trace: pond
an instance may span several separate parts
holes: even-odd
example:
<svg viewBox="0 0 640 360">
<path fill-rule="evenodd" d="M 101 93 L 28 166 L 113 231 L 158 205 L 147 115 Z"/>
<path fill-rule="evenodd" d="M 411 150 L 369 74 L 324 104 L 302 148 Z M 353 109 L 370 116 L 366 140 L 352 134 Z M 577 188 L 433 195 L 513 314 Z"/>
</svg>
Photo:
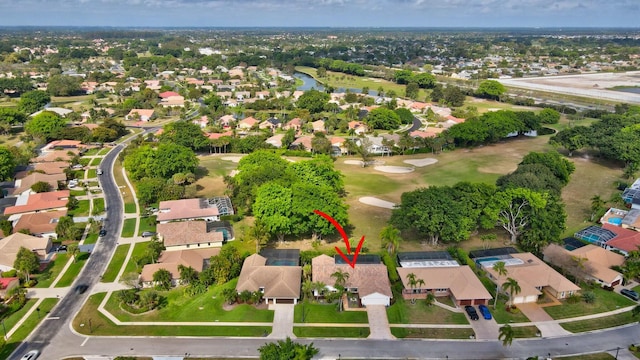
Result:
<svg viewBox="0 0 640 360">
<path fill-rule="evenodd" d="M 305 91 L 313 89 L 324 91 L 325 89 L 323 85 L 319 83 L 312 77 L 304 73 L 299 72 L 295 72 L 293 76 L 298 79 L 302 80 L 303 84 L 296 89 L 299 90 Z M 349 91 L 353 93 L 362 93 L 362 89 L 358 88 L 348 88 Z M 336 88 L 335 91 L 337 93 L 343 93 L 348 90 L 345 88 Z M 369 90 L 369 95 L 374 96 L 378 96 L 378 91 L 374 90 Z"/>
</svg>

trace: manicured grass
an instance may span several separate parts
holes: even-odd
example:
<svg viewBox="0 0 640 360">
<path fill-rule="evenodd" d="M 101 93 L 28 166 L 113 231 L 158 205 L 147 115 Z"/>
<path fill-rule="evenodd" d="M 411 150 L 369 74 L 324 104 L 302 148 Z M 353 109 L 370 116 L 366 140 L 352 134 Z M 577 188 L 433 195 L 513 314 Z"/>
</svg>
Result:
<svg viewBox="0 0 640 360">
<path fill-rule="evenodd" d="M 115 181 L 121 192 L 122 197 L 125 204 L 125 213 L 135 213 L 135 204 L 133 211 L 127 211 L 127 204 L 134 204 L 134 199 L 130 189 L 124 179 L 122 171 L 122 165 L 119 161 L 115 161 L 113 168 L 113 174 Z"/>
<path fill-rule="evenodd" d="M 33 298 L 32 299 L 28 299 L 24 306 L 19 310 L 4 318 L 4 325 L 7 331 L 10 331 L 22 318 L 35 303 L 36 303 L 37 299 Z"/>
<path fill-rule="evenodd" d="M 91 215 L 97 215 L 102 214 L 105 210 L 105 203 L 104 198 L 94 198 L 93 201 L 93 210 L 92 208 L 93 214 Z"/>
<path fill-rule="evenodd" d="M 91 159 L 87 158 L 80 158 L 78 162 L 82 165 L 85 166 L 86 166 L 90 163 Z"/>
<path fill-rule="evenodd" d="M 134 249 L 130 258 L 126 266 L 124 273 L 128 273 L 133 272 L 140 273 L 142 270 L 142 266 L 138 266 L 135 260 L 141 258 L 145 253 L 150 242 L 151 241 L 143 242 L 134 244 Z"/>
<path fill-rule="evenodd" d="M 111 282 L 115 281 L 116 277 L 125 261 L 126 255 L 130 248 L 130 244 L 118 245 L 113 256 L 109 264 L 102 277 L 101 282 Z"/>
<path fill-rule="evenodd" d="M 565 356 L 559 357 L 559 359 L 566 360 L 609 360 L 614 359 L 616 358 L 612 355 L 608 353 L 604 353 L 587 354 L 572 356 Z"/>
<path fill-rule="evenodd" d="M 48 298 L 43 300 L 39 307 L 40 309 L 40 315 L 34 311 L 19 328 L 6 342 L 0 351 L 0 359 L 7 359 L 9 356 L 31 332 L 45 316 L 55 305 L 59 299 L 53 298 Z"/>
<path fill-rule="evenodd" d="M 402 324 L 400 323 L 423 324 L 468 324 L 468 320 L 463 313 L 455 313 L 435 305 L 427 306 L 424 300 L 418 300 L 414 305 L 407 301 L 397 300 L 395 304 L 387 308 L 387 312 L 389 323 Z"/>
<path fill-rule="evenodd" d="M 320 338 L 365 338 L 369 336 L 371 330 L 367 327 L 358 328 L 348 327 L 299 327 L 293 326 L 293 332 L 297 337 Z"/>
<path fill-rule="evenodd" d="M 96 155 L 105 155 L 112 149 L 108 147 L 106 148 L 104 148 L 99 151 Z"/>
<path fill-rule="evenodd" d="M 125 203 L 124 206 L 125 213 L 136 213 L 136 204 L 134 203 Z"/>
<path fill-rule="evenodd" d="M 89 257 L 89 253 L 79 253 L 76 257 L 76 261 L 72 263 L 56 285 L 56 287 L 65 287 L 70 286 L 75 280 L 85 264 Z"/>
<path fill-rule="evenodd" d="M 560 324 L 564 329 L 573 333 L 576 333 L 609 328 L 636 322 L 639 320 L 633 317 L 630 311 L 609 316 L 572 322 L 562 323 Z"/>
<path fill-rule="evenodd" d="M 145 217 L 141 217 L 139 221 L 140 221 L 139 226 L 138 236 L 141 236 L 143 232 L 148 231 L 155 232 L 156 230 L 156 220 L 157 216 L 153 216 Z"/>
<path fill-rule="evenodd" d="M 368 323 L 367 313 L 364 311 L 346 311 L 338 312 L 338 304 L 316 304 L 307 302 L 296 304 L 294 312 L 294 322 L 299 323 Z M 304 306 L 305 318 L 302 322 L 303 312 L 303 308 Z"/>
<path fill-rule="evenodd" d="M 400 328 L 394 327 L 390 329 L 392 334 L 393 335 L 398 338 L 420 338 L 443 339 L 469 339 L 473 336 L 475 336 L 473 329 L 469 328 Z"/>
<path fill-rule="evenodd" d="M 536 326 L 524 326 L 522 327 L 512 327 L 512 328 L 514 332 L 514 338 L 533 338 L 537 337 L 537 332 L 538 334 L 539 330 Z"/>
<path fill-rule="evenodd" d="M 600 313 L 614 310 L 618 308 L 630 306 L 636 304 L 632 300 L 628 299 L 622 295 L 599 288 L 592 290 L 596 296 L 596 301 L 592 304 L 581 302 L 574 304 L 568 304 L 565 300 L 561 306 L 555 306 L 545 307 L 544 309 L 552 318 L 557 319 L 571 318 L 586 315 Z"/>
<path fill-rule="evenodd" d="M 167 305 L 153 312 L 137 315 L 133 315 L 120 309 L 120 304 L 115 295 L 110 298 L 104 307 L 121 321 L 174 321 L 178 322 L 185 321 L 195 321 L 210 322 L 214 321 L 227 322 L 272 322 L 274 314 L 272 310 L 258 310 L 253 306 L 245 304 L 235 306 L 232 310 L 227 311 L 222 308 L 224 300 L 222 294 L 223 289 L 229 287 L 235 287 L 237 280 L 233 280 L 226 284 L 214 287 L 205 293 L 197 296 L 189 297 L 185 296 L 183 288 L 177 288 L 167 292 L 158 292 L 167 299 Z"/>
<path fill-rule="evenodd" d="M 93 158 L 90 163 L 89 165 L 92 166 L 98 166 L 102 160 L 102 158 Z"/>
<path fill-rule="evenodd" d="M 503 298 L 500 298 L 497 305 L 495 309 L 493 308 L 493 304 L 488 306 L 496 322 L 500 324 L 529 322 L 530 320 L 518 309 L 507 311 L 507 307 L 505 302 L 501 300 Z"/>
<path fill-rule="evenodd" d="M 92 156 L 97 154 L 97 153 L 102 150 L 98 148 L 92 148 L 83 153 L 84 156 Z"/>
<path fill-rule="evenodd" d="M 33 275 L 37 280 L 36 288 L 45 288 L 49 287 L 62 270 L 67 262 L 68 258 L 67 254 L 63 253 L 59 253 L 55 255 L 55 259 L 48 264 L 47 268 L 40 273 Z"/>
<path fill-rule="evenodd" d="M 84 190 L 70 190 L 70 195 L 76 196 L 84 196 L 88 193 Z"/>
<path fill-rule="evenodd" d="M 121 237 L 132 237 L 134 236 L 136 221 L 137 221 L 136 217 L 131 219 L 125 219 L 123 224 L 122 233 Z"/>
<path fill-rule="evenodd" d="M 97 170 L 95 169 L 89 169 L 87 172 L 87 178 L 96 178 L 97 176 Z"/>
<path fill-rule="evenodd" d="M 77 208 L 68 211 L 68 214 L 71 215 L 78 217 L 83 216 L 88 216 L 89 214 L 89 205 L 90 207 L 89 201 L 91 200 L 80 200 L 79 199 Z"/>
<path fill-rule="evenodd" d="M 93 233 L 86 236 L 84 243 L 85 245 L 88 244 L 92 244 L 96 243 L 99 237 L 99 234 L 97 233 Z"/>
</svg>

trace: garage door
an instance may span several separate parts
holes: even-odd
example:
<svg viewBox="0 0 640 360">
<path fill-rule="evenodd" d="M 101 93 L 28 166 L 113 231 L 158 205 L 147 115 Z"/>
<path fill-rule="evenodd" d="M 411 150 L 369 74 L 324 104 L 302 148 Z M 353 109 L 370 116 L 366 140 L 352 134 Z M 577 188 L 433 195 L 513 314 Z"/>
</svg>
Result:
<svg viewBox="0 0 640 360">
<path fill-rule="evenodd" d="M 460 305 L 464 306 L 467 305 L 472 305 L 472 300 L 461 300 L 460 303 Z"/>
<path fill-rule="evenodd" d="M 620 280 L 618 280 L 614 281 L 611 285 L 612 287 L 616 286 L 620 284 Z"/>
<path fill-rule="evenodd" d="M 486 305 L 486 300 L 484 299 L 478 299 L 474 300 L 474 305 L 478 305 L 482 304 Z"/>
</svg>

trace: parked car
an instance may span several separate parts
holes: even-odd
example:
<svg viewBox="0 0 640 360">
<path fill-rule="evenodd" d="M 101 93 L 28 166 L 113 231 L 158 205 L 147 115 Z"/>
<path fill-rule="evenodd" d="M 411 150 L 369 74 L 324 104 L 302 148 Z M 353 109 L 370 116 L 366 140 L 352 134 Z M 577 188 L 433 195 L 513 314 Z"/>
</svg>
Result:
<svg viewBox="0 0 640 360">
<path fill-rule="evenodd" d="M 487 320 L 491 320 L 492 318 L 492 316 L 487 306 L 483 304 L 482 304 L 478 306 L 480 312 L 483 316 L 483 318 Z"/>
<path fill-rule="evenodd" d="M 157 232 L 146 231 L 145 230 L 142 234 L 142 237 L 151 237 L 157 234 L 155 233 Z"/>
<path fill-rule="evenodd" d="M 97 175 L 101 175 L 103 174 L 103 170 L 100 168 L 98 168 L 97 171 Z"/>
<path fill-rule="evenodd" d="M 37 350 L 32 350 L 22 356 L 21 360 L 35 360 L 39 355 L 39 351 Z"/>
<path fill-rule="evenodd" d="M 66 251 L 67 251 L 67 245 L 61 245 L 57 248 L 57 252 Z"/>
<path fill-rule="evenodd" d="M 466 307 L 465 305 L 465 310 L 468 315 L 471 319 L 472 320 L 479 320 L 479 317 L 476 310 L 473 306 L 467 305 Z"/>
<path fill-rule="evenodd" d="M 630 298 L 634 300 L 634 301 L 638 301 L 640 299 L 640 295 L 635 291 L 627 289 L 622 289 L 620 292 L 621 294 Z"/>
<path fill-rule="evenodd" d="M 75 287 L 74 292 L 77 294 L 83 294 L 88 289 L 88 285 L 84 284 L 80 284 Z"/>
<path fill-rule="evenodd" d="M 99 233 L 99 237 L 100 235 L 101 237 L 106 235 L 107 233 L 108 232 L 104 229 L 101 229 Z"/>
</svg>

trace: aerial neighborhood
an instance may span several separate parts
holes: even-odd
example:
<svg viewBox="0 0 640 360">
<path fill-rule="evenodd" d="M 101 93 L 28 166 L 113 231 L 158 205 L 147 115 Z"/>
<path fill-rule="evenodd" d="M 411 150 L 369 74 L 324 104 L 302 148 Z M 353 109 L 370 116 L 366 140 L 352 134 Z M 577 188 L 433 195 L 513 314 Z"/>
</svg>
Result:
<svg viewBox="0 0 640 360">
<path fill-rule="evenodd" d="M 533 32 L 504 37 L 499 33 L 370 32 L 364 30 L 265 32 L 185 30 L 99 29 L 83 31 L 50 29 L 30 39 L 3 29 L 0 33 L 0 319 L 6 336 L 0 342 L 0 358 L 95 358 L 98 344 L 116 335 L 136 343 L 140 336 L 168 341 L 152 343 L 158 353 L 132 345 L 129 352 L 114 348 L 103 359 L 155 356 L 285 359 L 270 352 L 295 347 L 301 358 L 358 358 L 327 341 L 364 339 L 380 349 L 379 358 L 410 357 L 392 343 L 421 338 L 420 347 L 451 340 L 462 345 L 449 354 L 437 345 L 423 356 L 434 358 L 463 358 L 463 344 L 489 343 L 495 357 L 532 358 L 611 352 L 595 340 L 586 351 L 568 345 L 557 353 L 512 345 L 538 339 L 580 339 L 594 330 L 618 336 L 617 350 L 640 358 L 639 348 L 618 334 L 640 320 L 640 126 L 640 99 L 633 81 L 640 59 L 640 48 L 625 34 Z M 184 337 L 225 339 L 245 350 L 170 348 Z M 80 350 L 57 348 L 54 336 L 90 342 Z"/>
</svg>

